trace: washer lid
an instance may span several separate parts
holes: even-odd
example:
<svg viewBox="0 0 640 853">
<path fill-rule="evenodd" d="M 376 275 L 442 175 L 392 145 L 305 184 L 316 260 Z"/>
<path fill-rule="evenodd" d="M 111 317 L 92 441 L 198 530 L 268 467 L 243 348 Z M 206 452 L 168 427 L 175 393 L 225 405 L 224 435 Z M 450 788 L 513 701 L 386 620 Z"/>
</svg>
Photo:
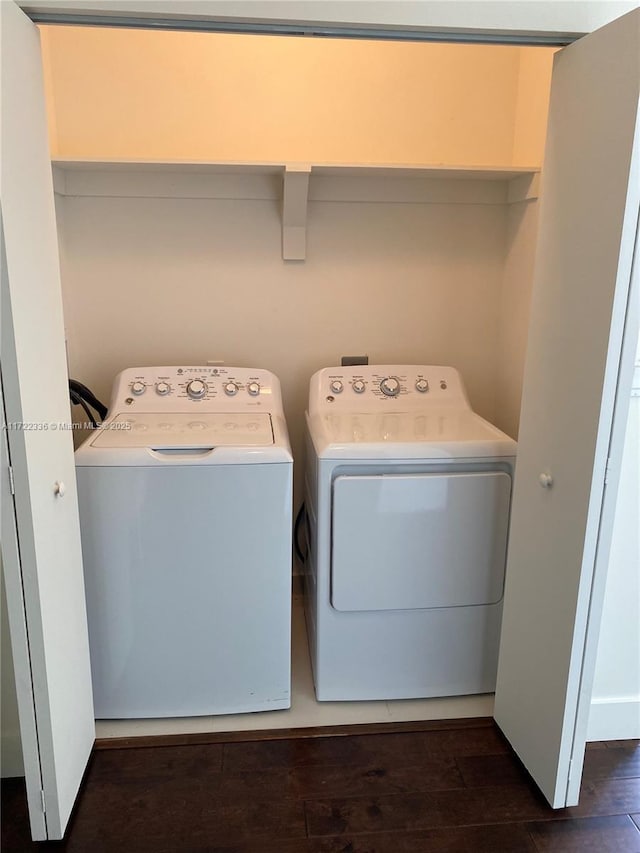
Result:
<svg viewBox="0 0 640 853">
<path fill-rule="evenodd" d="M 165 412 L 161 413 L 120 413 L 106 422 L 91 441 L 91 447 L 112 448 L 137 448 L 168 449 L 230 447 L 265 447 L 274 445 L 274 438 L 271 417 L 268 413 L 175 413 Z"/>
<path fill-rule="evenodd" d="M 446 409 L 427 412 L 403 412 L 379 414 L 354 412 L 317 415 L 309 419 L 309 427 L 319 456 L 325 458 L 443 458 L 516 456 L 516 442 L 497 428 L 470 410 L 462 409 Z"/>
</svg>

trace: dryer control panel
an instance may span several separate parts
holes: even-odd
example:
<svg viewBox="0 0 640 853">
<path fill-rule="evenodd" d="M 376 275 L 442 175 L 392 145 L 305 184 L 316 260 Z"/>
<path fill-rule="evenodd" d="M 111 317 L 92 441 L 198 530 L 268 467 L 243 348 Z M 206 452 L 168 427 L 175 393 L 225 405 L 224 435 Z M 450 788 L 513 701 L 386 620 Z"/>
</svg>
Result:
<svg viewBox="0 0 640 853">
<path fill-rule="evenodd" d="M 282 405 L 279 379 L 272 373 L 262 369 L 229 367 L 225 366 L 172 366 L 131 368 L 121 372 L 115 379 L 109 411 L 163 412 L 205 411 L 210 412 L 232 411 L 279 410 Z"/>
<path fill-rule="evenodd" d="M 412 365 L 360 365 L 351 367 L 324 368 L 313 375 L 310 385 L 309 408 L 310 415 L 322 411 L 342 411 L 375 412 L 383 410 L 408 411 L 452 407 L 470 409 L 469 403 L 460 375 L 455 368 L 444 366 Z"/>
</svg>

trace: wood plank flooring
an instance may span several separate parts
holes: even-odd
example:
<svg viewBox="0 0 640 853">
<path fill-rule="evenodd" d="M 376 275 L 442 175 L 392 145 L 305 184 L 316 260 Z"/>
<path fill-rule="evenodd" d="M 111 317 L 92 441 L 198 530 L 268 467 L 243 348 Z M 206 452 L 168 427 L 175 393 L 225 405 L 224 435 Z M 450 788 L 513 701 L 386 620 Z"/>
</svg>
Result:
<svg viewBox="0 0 640 853">
<path fill-rule="evenodd" d="M 640 853 L 640 741 L 591 744 L 587 750 L 580 805 L 556 811 L 549 808 L 491 721 L 453 721 L 433 730 L 343 734 L 324 737 L 297 736 L 281 739 L 204 743 L 95 750 L 64 842 L 37 844 L 30 842 L 23 780 L 2 781 L 2 853 L 57 850 L 78 853 L 575 853 Z"/>
</svg>

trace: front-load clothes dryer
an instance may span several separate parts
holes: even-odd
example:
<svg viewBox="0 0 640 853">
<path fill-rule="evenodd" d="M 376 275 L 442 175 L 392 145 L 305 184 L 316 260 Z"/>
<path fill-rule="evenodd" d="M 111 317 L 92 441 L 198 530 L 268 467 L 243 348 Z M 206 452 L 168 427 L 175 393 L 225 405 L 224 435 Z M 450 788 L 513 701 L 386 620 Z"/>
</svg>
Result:
<svg viewBox="0 0 640 853">
<path fill-rule="evenodd" d="M 316 695 L 319 700 L 401 699 L 491 692 L 495 687 L 512 485 L 516 453 L 516 442 L 471 410 L 459 373 L 451 367 L 382 365 L 324 369 L 312 376 L 307 417 L 307 455 L 305 485 L 308 549 L 305 571 L 305 607 Z"/>
<path fill-rule="evenodd" d="M 130 368 L 117 376 L 107 419 L 76 452 L 76 459 L 91 661 L 96 715 L 100 719 L 224 714 L 278 709 L 290 707 L 291 541 L 292 458 L 283 412 L 279 381 L 272 373 L 259 369 L 188 367 Z"/>
</svg>

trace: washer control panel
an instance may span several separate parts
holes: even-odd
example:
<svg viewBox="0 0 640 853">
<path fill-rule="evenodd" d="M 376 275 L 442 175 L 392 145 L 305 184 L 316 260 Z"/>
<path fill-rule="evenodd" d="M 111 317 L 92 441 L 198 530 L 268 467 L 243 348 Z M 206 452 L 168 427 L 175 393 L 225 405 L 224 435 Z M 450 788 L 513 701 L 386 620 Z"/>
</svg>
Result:
<svg viewBox="0 0 640 853">
<path fill-rule="evenodd" d="M 261 369 L 220 366 L 173 366 L 161 367 L 128 368 L 116 377 L 112 394 L 110 411 L 171 412 L 198 410 L 214 411 L 273 410 L 281 405 L 280 385 L 276 375 Z"/>
<path fill-rule="evenodd" d="M 470 406 L 460 375 L 455 368 L 444 366 L 414 365 L 368 365 L 363 366 L 326 368 L 315 373 L 310 382 L 309 412 L 340 410 L 368 412 L 389 409 L 400 411 L 449 406 Z"/>
</svg>

